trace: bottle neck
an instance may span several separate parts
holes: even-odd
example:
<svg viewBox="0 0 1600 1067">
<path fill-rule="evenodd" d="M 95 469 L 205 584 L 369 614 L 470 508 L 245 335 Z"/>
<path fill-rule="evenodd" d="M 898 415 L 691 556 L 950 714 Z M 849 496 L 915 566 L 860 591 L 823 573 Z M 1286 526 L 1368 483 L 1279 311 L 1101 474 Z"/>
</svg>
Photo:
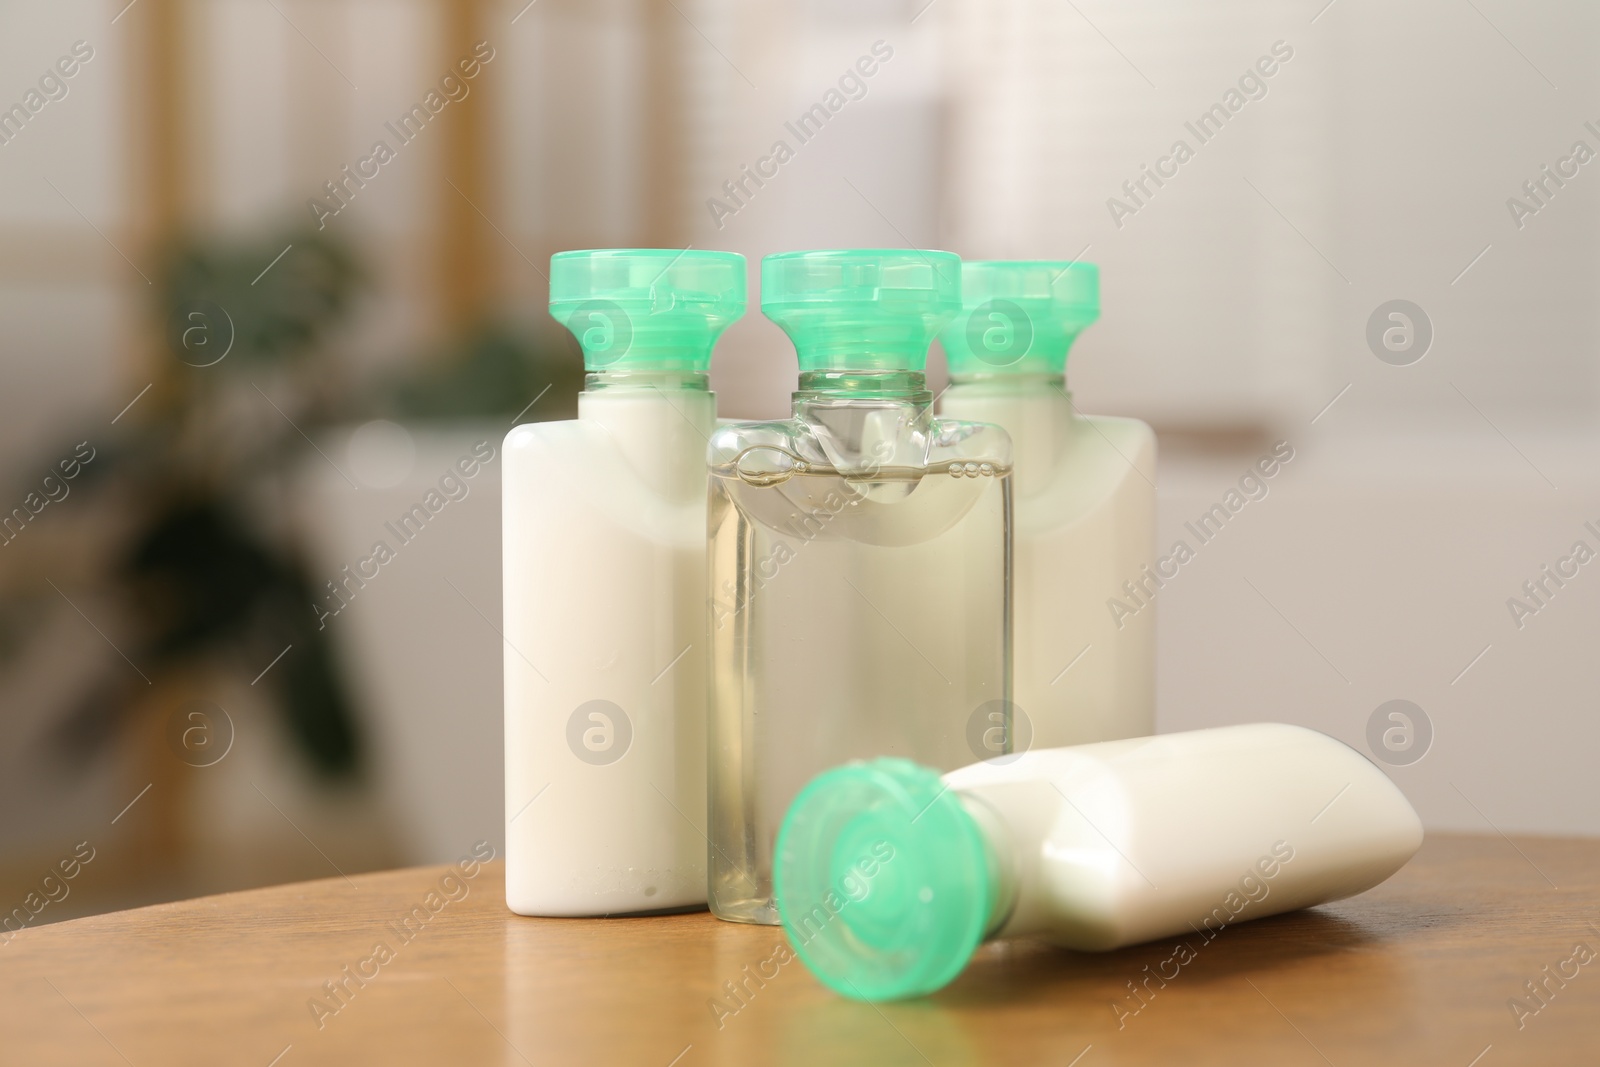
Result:
<svg viewBox="0 0 1600 1067">
<path fill-rule="evenodd" d="M 950 375 L 950 384 L 972 393 L 981 393 L 998 396 L 1035 394 L 1045 392 L 1066 393 L 1065 374 L 1045 372 L 1033 373 L 994 372 L 970 372 Z"/>
<path fill-rule="evenodd" d="M 878 400 L 905 401 L 922 406 L 930 405 L 933 399 L 927 388 L 925 374 L 919 371 L 901 370 L 884 371 L 814 370 L 802 372 L 799 378 L 799 386 L 794 396 L 796 402 L 825 399 L 832 400 Z"/>
<path fill-rule="evenodd" d="M 961 807 L 976 825 L 984 844 L 988 860 L 986 873 L 990 884 L 990 908 L 984 924 L 984 940 L 996 937 L 1015 911 L 1018 894 L 1016 865 L 1010 833 L 1002 816 L 991 805 L 975 794 L 955 791 Z"/>
<path fill-rule="evenodd" d="M 942 396 L 941 413 L 946 418 L 997 424 L 1005 429 L 1012 439 L 1014 464 L 1012 489 L 1019 499 L 1029 499 L 1056 486 L 1058 471 L 1075 443 L 1077 416 L 1062 374 L 992 374 L 955 376 Z"/>
<path fill-rule="evenodd" d="M 715 400 L 704 373 L 673 371 L 610 371 L 588 374 L 585 389 L 578 395 L 578 420 L 604 429 L 604 440 L 627 462 L 641 482 L 662 498 L 685 507 L 705 497 L 705 445 L 715 426 Z"/>
<path fill-rule="evenodd" d="M 841 371 L 807 371 L 800 376 L 799 388 L 793 395 L 793 416 L 807 425 L 832 464 L 841 474 L 858 475 L 887 468 L 921 468 L 927 463 L 932 436 L 933 398 L 920 371 Z"/>
<path fill-rule="evenodd" d="M 591 370 L 586 373 L 584 392 L 643 390 L 709 392 L 709 373 L 674 369 L 630 369 L 617 369 Z"/>
</svg>

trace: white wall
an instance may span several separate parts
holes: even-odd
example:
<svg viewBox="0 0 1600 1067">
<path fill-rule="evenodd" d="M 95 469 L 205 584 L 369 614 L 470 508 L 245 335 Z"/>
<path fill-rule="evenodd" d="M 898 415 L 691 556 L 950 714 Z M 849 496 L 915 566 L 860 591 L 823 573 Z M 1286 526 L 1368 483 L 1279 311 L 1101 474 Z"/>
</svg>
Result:
<svg viewBox="0 0 1600 1067">
<path fill-rule="evenodd" d="M 1581 540 L 1600 553 L 1600 537 L 1583 527 L 1590 520 L 1600 529 L 1600 436 L 1528 434 L 1518 442 L 1561 489 L 1552 489 L 1503 439 L 1475 432 L 1383 433 L 1337 421 L 1337 406 L 1323 421 L 1284 432 L 1296 451 L 1262 500 L 1249 503 L 1204 546 L 1185 526 L 1221 499 L 1256 456 L 1248 451 L 1201 459 L 1174 456 L 1161 464 L 1158 539 L 1163 551 L 1183 537 L 1197 553 L 1155 597 L 1158 623 L 1158 729 L 1166 731 L 1257 720 L 1291 721 L 1322 730 L 1375 757 L 1414 802 L 1429 828 L 1484 831 L 1600 834 L 1600 787 L 1591 767 L 1600 733 L 1592 708 L 1600 670 L 1590 646 L 1600 629 L 1600 562 L 1584 566 L 1519 627 L 1506 603 Z M 1396 699 L 1414 702 L 1432 726 L 1432 747 L 1410 764 L 1368 740 L 1368 724 L 1381 704 Z"/>
<path fill-rule="evenodd" d="M 1505 200 L 1581 137 L 1600 151 L 1600 136 L 1583 129 L 1596 74 L 1586 57 L 1598 33 L 1594 10 L 1576 4 L 1334 4 L 1322 10 L 1243 0 L 1203 5 L 1131 8 L 1098 0 L 1069 5 L 1019 0 L 980 5 L 957 0 L 934 8 L 951 34 L 953 134 L 947 157 L 955 182 L 948 242 L 968 256 L 1075 256 L 1086 245 L 1103 270 L 1105 317 L 1083 344 L 1105 358 L 1075 360 L 1074 387 L 1088 403 L 1180 425 L 1285 424 L 1309 417 L 1349 381 L 1353 406 L 1383 421 L 1437 419 L 1455 425 L 1467 409 L 1449 383 L 1508 418 L 1592 420 L 1597 402 L 1592 293 L 1600 280 L 1594 248 L 1600 185 L 1586 166 L 1539 216 L 1516 228 Z M 1367 317 L 1391 298 L 1408 298 L 1426 309 L 1438 330 L 1434 355 L 1405 376 L 1372 359 L 1362 338 Z M 1185 127 L 1279 40 L 1294 53 L 1213 139 L 1202 145 Z M 1196 152 L 1135 214 L 1114 222 L 1107 202 L 1179 137 Z"/>
</svg>

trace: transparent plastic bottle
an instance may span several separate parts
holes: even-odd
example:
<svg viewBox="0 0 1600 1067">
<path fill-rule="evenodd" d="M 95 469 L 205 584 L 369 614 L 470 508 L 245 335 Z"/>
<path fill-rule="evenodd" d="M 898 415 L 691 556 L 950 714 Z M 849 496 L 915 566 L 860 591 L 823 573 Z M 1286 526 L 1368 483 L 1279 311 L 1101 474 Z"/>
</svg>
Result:
<svg viewBox="0 0 1600 1067">
<path fill-rule="evenodd" d="M 513 912 L 552 916 L 625 914 L 699 907 L 705 904 L 706 606 L 706 445 L 716 423 L 707 370 L 714 340 L 745 311 L 746 261 L 736 254 L 672 249 L 577 251 L 552 257 L 550 312 L 580 340 L 588 373 L 576 420 L 517 426 L 505 438 L 503 517 L 507 901 Z"/>
<path fill-rule="evenodd" d="M 933 418 L 923 370 L 931 338 L 959 306 L 959 259 L 943 252 L 861 250 L 790 253 L 762 260 L 762 311 L 786 331 L 797 349 L 801 374 L 790 420 L 719 426 L 710 445 L 712 716 L 710 740 L 710 905 L 725 920 L 776 924 L 770 860 L 780 819 L 796 792 L 816 773 L 850 759 L 892 754 L 950 770 L 986 753 L 970 737 L 990 726 L 989 713 L 1009 706 L 1009 439 L 995 426 Z"/>
<path fill-rule="evenodd" d="M 1014 754 L 943 775 L 901 760 L 884 759 L 837 768 L 811 782 L 793 804 L 779 837 L 776 875 L 780 914 L 798 955 L 825 985 L 849 997 L 875 1000 L 926 994 L 953 980 L 983 940 L 1036 936 L 1079 951 L 1103 951 L 1164 936 L 1179 939 L 1173 962 L 1182 967 L 1234 923 L 1353 896 L 1388 878 L 1415 853 L 1424 837 L 1419 818 L 1398 788 L 1364 756 L 1330 737 L 1298 726 L 1260 723 Z"/>
<path fill-rule="evenodd" d="M 963 310 L 940 334 L 952 377 L 940 409 L 947 416 L 996 423 L 1011 433 L 1014 451 L 1015 567 L 1014 665 L 1015 747 L 1050 747 L 1153 734 L 1155 727 L 1155 611 L 1148 605 L 1158 582 L 1144 573 L 1155 557 L 1156 438 L 1148 425 L 1136 419 L 1079 415 L 1064 382 L 1067 352 L 1079 333 L 1099 317 L 1098 269 L 1091 264 L 1035 261 L 966 262 L 963 266 Z M 1128 582 L 1143 590 L 1131 601 L 1142 606 L 1136 613 L 1112 612 L 1108 600 L 1129 601 Z"/>
</svg>

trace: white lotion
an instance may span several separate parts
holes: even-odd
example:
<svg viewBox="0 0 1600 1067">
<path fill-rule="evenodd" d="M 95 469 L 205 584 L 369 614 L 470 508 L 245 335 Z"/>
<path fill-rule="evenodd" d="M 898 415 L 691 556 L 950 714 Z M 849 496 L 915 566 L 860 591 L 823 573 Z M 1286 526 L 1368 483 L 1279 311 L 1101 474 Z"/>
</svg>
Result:
<svg viewBox="0 0 1600 1067">
<path fill-rule="evenodd" d="M 1099 951 L 1175 934 L 1208 940 L 1235 923 L 1348 897 L 1377 885 L 1405 864 L 1423 841 L 1420 820 L 1396 786 L 1366 758 L 1331 737 L 1284 724 L 1253 724 L 1023 753 L 975 764 L 940 777 L 904 761 L 883 760 L 839 768 L 815 780 L 796 800 L 779 838 L 778 909 L 799 954 L 824 982 L 846 995 L 878 999 L 931 992 L 953 979 L 981 940 L 1032 935 L 1077 950 Z"/>
<path fill-rule="evenodd" d="M 552 312 L 580 338 L 589 375 L 576 420 L 518 426 L 506 438 L 503 477 L 507 903 L 516 913 L 553 916 L 621 914 L 692 908 L 706 903 L 706 498 L 705 447 L 716 421 L 705 372 L 714 338 L 744 310 L 744 259 L 729 253 L 617 250 L 558 254 L 551 268 Z"/>
</svg>

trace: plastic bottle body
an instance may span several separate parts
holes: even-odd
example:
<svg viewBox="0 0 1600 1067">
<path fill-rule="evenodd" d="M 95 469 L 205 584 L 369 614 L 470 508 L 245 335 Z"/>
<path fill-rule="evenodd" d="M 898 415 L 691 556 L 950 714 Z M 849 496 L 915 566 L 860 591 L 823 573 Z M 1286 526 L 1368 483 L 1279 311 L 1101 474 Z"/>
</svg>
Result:
<svg viewBox="0 0 1600 1067">
<path fill-rule="evenodd" d="M 521 914 L 574 916 L 646 912 L 701 906 L 706 898 L 704 857 L 706 668 L 704 447 L 714 427 L 714 400 L 701 375 L 664 375 L 586 391 L 580 396 L 578 420 L 518 426 L 506 437 L 504 477 L 504 585 L 507 902 Z"/>
<path fill-rule="evenodd" d="M 984 939 L 1035 936 L 1075 950 L 1100 951 L 1167 936 L 1181 937 L 1194 950 L 1235 923 L 1355 895 L 1390 877 L 1413 855 L 1423 839 L 1420 821 L 1402 794 L 1377 767 L 1341 742 L 1298 726 L 1255 724 L 1014 754 L 940 774 L 904 760 L 882 759 L 835 768 L 810 782 L 795 800 L 779 832 L 776 876 L 780 915 L 797 954 L 824 983 L 845 996 L 874 1001 L 929 993 L 952 981 Z"/>
<path fill-rule="evenodd" d="M 1009 441 L 996 427 L 933 418 L 921 374 L 859 375 L 870 387 L 855 392 L 841 382 L 796 394 L 795 417 L 781 422 L 724 425 L 711 442 L 712 720 L 710 734 L 710 904 L 720 918 L 776 924 L 772 877 L 773 844 L 783 813 L 805 782 L 827 768 L 849 760 L 894 754 L 947 770 L 983 754 L 969 742 L 969 726 L 1009 699 Z"/>
<path fill-rule="evenodd" d="M 1388 878 L 1413 855 L 1423 839 L 1420 821 L 1402 794 L 1376 766 L 1346 745 L 1313 730 L 1282 724 L 1252 724 L 1025 753 L 1010 764 L 982 763 L 945 775 L 945 781 L 977 818 L 998 858 L 999 883 L 989 937 L 1039 936 L 1077 950 L 1106 950 L 1173 934 L 1210 939 L 1229 924 L 1352 896 Z"/>
<path fill-rule="evenodd" d="M 1113 612 L 1107 602 L 1129 599 L 1122 583 L 1133 582 L 1141 599 L 1156 594 L 1143 570 L 1155 557 L 1155 436 L 1148 425 L 1136 419 L 1077 415 L 1058 375 L 956 378 L 943 396 L 942 412 L 952 417 L 999 424 L 1013 437 L 1015 533 L 1014 699 L 1020 711 L 1017 744 L 1045 748 L 1153 734 L 1155 727 L 1155 611 Z"/>
</svg>

